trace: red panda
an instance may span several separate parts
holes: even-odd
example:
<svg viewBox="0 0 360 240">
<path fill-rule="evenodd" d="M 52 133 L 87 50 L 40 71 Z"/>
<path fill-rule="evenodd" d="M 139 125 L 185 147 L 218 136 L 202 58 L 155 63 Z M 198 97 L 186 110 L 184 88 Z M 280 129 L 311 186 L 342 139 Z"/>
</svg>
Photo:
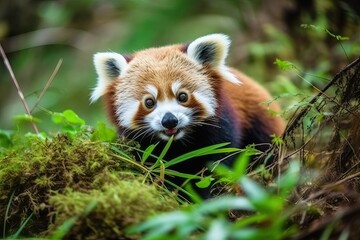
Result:
<svg viewBox="0 0 360 240">
<path fill-rule="evenodd" d="M 267 106 L 260 104 L 272 98 L 266 90 L 244 74 L 225 65 L 225 61 L 230 44 L 229 38 L 222 34 L 212 34 L 198 38 L 190 43 L 146 49 L 130 55 L 123 55 L 113 52 L 95 53 L 94 58 L 94 63 L 98 78 L 97 84 L 92 93 L 91 98 L 92 102 L 103 96 L 110 119 L 118 128 L 119 134 L 127 138 L 134 139 L 139 142 L 143 150 L 151 144 L 160 142 L 156 149 L 160 151 L 170 137 L 174 136 L 174 141 L 164 159 L 170 160 L 180 155 L 199 148 L 219 143 L 229 142 L 232 147 L 243 148 L 249 144 L 259 144 L 259 150 L 265 150 L 263 143 L 270 143 L 272 134 L 281 135 L 285 127 L 283 119 L 269 115 L 268 107 L 274 111 L 280 111 L 279 106 L 274 102 Z M 208 162 L 218 160 L 219 156 L 207 156 L 189 160 L 174 166 L 173 170 L 186 173 L 195 174 L 207 166 Z M 181 184 L 181 179 L 175 179 L 176 184 Z M 234 157 L 227 160 L 230 165 Z"/>
</svg>

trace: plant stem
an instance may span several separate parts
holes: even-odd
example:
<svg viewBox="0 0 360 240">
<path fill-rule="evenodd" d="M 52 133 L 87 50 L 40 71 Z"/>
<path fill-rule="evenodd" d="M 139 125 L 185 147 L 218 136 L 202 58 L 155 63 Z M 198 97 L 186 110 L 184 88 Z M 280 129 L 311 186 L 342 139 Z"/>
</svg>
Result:
<svg viewBox="0 0 360 240">
<path fill-rule="evenodd" d="M 26 113 L 30 116 L 32 116 L 26 101 L 19 85 L 17 80 L 16 79 L 13 71 L 6 55 L 0 43 L 0 51 L 4 61 L 4 63 L 11 77 L 18 92 L 18 94 L 26 111 Z M 32 120 L 31 122 L 33 129 L 37 135 L 39 133 L 38 129 L 36 125 Z"/>
<path fill-rule="evenodd" d="M 64 60 L 60 59 L 57 64 L 54 71 L 53 72 L 51 76 L 47 82 L 45 86 L 39 96 L 31 111 L 32 113 L 33 111 L 38 105 L 41 101 L 45 93 L 51 84 L 55 77 L 63 61 Z"/>
</svg>

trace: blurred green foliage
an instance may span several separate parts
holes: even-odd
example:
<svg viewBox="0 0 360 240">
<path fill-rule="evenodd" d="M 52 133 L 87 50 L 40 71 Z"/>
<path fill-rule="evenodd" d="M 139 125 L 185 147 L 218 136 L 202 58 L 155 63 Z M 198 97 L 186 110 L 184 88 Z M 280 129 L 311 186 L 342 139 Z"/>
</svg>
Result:
<svg viewBox="0 0 360 240">
<path fill-rule="evenodd" d="M 330 1 L 312 0 L 278 0 L 275 5 L 273 1 L 229 0 L 219 1 L 201 0 L 197 1 L 185 0 L 134 0 L 112 1 L 83 0 L 77 1 L 67 0 L 57 1 L 4 0 L 0 2 L 0 42 L 5 50 L 29 105 L 34 106 L 42 90 L 46 84 L 60 59 L 63 63 L 41 102 L 32 112 L 36 118 L 41 119 L 50 112 L 61 112 L 65 109 L 72 109 L 92 125 L 99 121 L 104 121 L 106 117 L 100 103 L 96 103 L 90 106 L 88 99 L 91 88 L 95 86 L 96 77 L 91 57 L 97 51 L 112 51 L 129 53 L 148 47 L 190 41 L 199 36 L 215 32 L 221 32 L 229 35 L 232 40 L 232 46 L 228 61 L 229 65 L 238 68 L 256 79 L 270 90 L 274 95 L 279 96 L 280 103 L 285 107 L 291 106 L 317 91 L 312 85 L 320 87 L 326 83 L 331 76 L 360 54 L 359 7 L 355 0 Z M 9 75 L 3 64 L 0 64 L 0 129 L 14 128 L 13 116 L 23 114 L 23 109 Z M 301 71 L 300 75 L 291 71 L 281 71 L 273 64 L 276 58 L 290 61 Z M 325 30 L 351 39 L 339 45 L 339 40 L 329 35 Z M 46 131 L 52 125 L 47 122 L 38 123 L 40 131 Z M 311 24 L 320 28 L 302 28 L 301 24 Z"/>
<path fill-rule="evenodd" d="M 238 183 L 244 193 L 244 196 L 222 196 L 190 206 L 181 210 L 175 211 L 168 213 L 159 214 L 137 225 L 133 226 L 128 229 L 129 233 L 136 233 L 140 232 L 144 233 L 143 239 L 149 240 L 162 239 L 217 239 L 221 240 L 230 239 L 286 239 L 293 237 L 296 232 L 295 225 L 288 225 L 290 214 L 294 211 L 293 207 L 288 205 L 287 199 L 300 180 L 299 172 L 300 168 L 299 163 L 294 161 L 285 173 L 273 183 L 273 189 L 265 188 L 254 181 L 245 175 L 245 171 L 247 163 L 242 156 L 233 170 L 222 171 L 222 177 L 230 179 L 236 176 L 232 181 Z M 236 212 L 243 216 L 232 222 L 228 220 L 229 211 Z M 256 212 L 256 214 L 249 214 L 252 212 Z"/>
</svg>

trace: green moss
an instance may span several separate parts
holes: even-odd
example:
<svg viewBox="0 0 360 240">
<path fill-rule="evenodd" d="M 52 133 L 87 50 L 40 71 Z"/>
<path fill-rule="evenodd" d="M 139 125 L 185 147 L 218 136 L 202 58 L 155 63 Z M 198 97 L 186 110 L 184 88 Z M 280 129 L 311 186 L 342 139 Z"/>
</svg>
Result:
<svg viewBox="0 0 360 240">
<path fill-rule="evenodd" d="M 86 229 L 95 227 L 96 231 L 91 232 L 92 236 L 104 236 L 108 233 L 115 234 L 123 234 L 123 227 L 140 220 L 153 213 L 169 209 L 174 206 L 175 201 L 171 201 L 168 197 L 161 197 L 164 193 L 149 184 L 141 183 L 139 179 L 144 177 L 132 158 L 123 156 L 131 156 L 126 149 L 119 149 L 119 144 L 91 141 L 91 136 L 86 133 L 79 133 L 77 137 L 71 138 L 65 135 L 58 135 L 52 138 L 45 139 L 33 136 L 26 139 L 0 156 L 0 230 L 0 234 L 4 233 L 7 237 L 16 232 L 27 217 L 33 214 L 22 231 L 23 236 L 47 235 L 49 231 L 49 224 L 52 223 L 51 231 L 72 216 L 79 216 L 89 202 L 93 200 L 97 203 L 93 213 L 89 214 L 89 220 L 80 219 L 75 226 L 75 230 L 71 230 L 69 234 L 79 233 L 81 236 L 85 236 L 82 227 Z M 111 225 L 111 231 L 101 232 L 101 228 L 96 228 L 96 224 Z M 5 229 L 2 229 L 6 218 Z M 121 152 L 125 153 L 119 158 Z"/>
<path fill-rule="evenodd" d="M 135 223 L 139 223 L 149 216 L 161 212 L 172 210 L 177 206 L 176 201 L 168 196 L 159 192 L 154 186 L 144 184 L 135 178 L 131 180 L 119 180 L 115 183 L 105 185 L 100 189 L 94 189 L 86 193 L 68 190 L 63 194 L 56 194 L 50 197 L 50 202 L 55 208 L 57 218 L 51 229 L 55 229 L 64 224 L 70 217 L 77 216 L 76 222 L 69 232 L 64 234 L 69 239 L 111 239 L 131 238 L 125 234 L 125 229 Z M 94 208 L 87 214 L 87 208 L 93 204 L 95 204 Z"/>
</svg>

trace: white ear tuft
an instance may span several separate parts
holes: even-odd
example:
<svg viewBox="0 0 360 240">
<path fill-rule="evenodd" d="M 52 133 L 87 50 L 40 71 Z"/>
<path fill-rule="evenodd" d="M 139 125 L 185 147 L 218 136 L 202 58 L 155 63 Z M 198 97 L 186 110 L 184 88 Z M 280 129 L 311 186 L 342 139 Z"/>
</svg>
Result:
<svg viewBox="0 0 360 240">
<path fill-rule="evenodd" d="M 225 64 L 225 60 L 227 56 L 229 48 L 231 42 L 227 36 L 223 34 L 211 34 L 198 38 L 190 43 L 187 49 L 187 53 L 190 58 L 201 64 L 209 65 L 215 67 L 221 66 Z"/>
<path fill-rule="evenodd" d="M 96 53 L 94 56 L 94 63 L 98 78 L 97 84 L 92 93 L 90 98 L 91 102 L 93 102 L 100 98 L 100 97 L 106 93 L 106 89 L 111 82 L 116 79 L 120 76 L 120 74 L 124 72 L 128 64 L 125 58 L 121 54 L 110 52 L 104 52 L 102 53 Z"/>
</svg>

